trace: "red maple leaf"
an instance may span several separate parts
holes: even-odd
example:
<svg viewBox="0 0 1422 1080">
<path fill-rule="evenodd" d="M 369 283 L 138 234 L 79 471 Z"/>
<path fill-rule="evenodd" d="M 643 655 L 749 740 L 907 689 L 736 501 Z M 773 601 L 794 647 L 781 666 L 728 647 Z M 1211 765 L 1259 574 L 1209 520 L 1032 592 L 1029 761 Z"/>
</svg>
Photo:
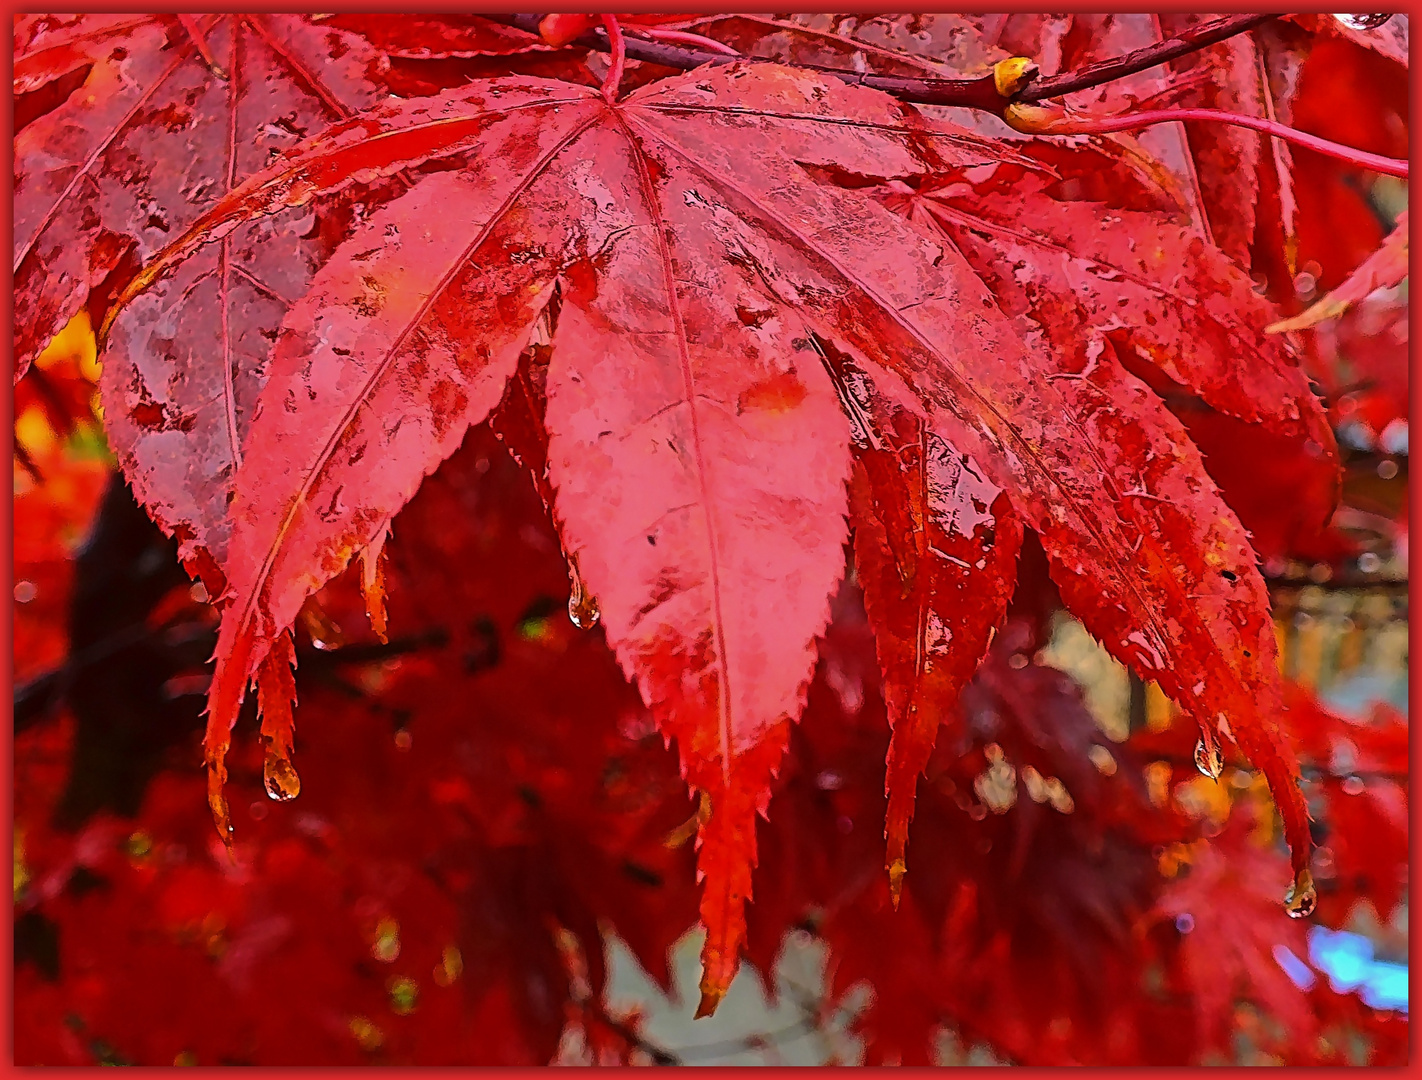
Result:
<svg viewBox="0 0 1422 1080">
<path fill-rule="evenodd" d="M 1282 201 L 1290 172 L 1255 134 L 1198 129 L 1127 141 L 1011 145 L 822 72 L 772 63 L 735 63 L 650 82 L 629 94 L 518 73 L 478 79 L 434 96 L 377 102 L 386 56 L 478 61 L 546 52 L 529 33 L 472 22 L 406 26 L 281 16 L 95 18 L 22 23 L 16 85 L 31 93 L 83 69 L 96 90 L 134 56 L 118 89 L 68 98 L 19 133 L 17 295 L 27 311 L 20 364 L 112 273 L 128 279 L 106 314 L 104 396 L 109 433 L 137 493 L 223 608 L 205 744 L 211 807 L 227 839 L 226 756 L 248 683 L 258 683 L 268 791 L 294 796 L 292 630 L 309 599 L 360 554 L 371 622 L 385 636 L 381 555 L 392 524 L 426 478 L 487 418 L 532 473 L 569 564 L 575 622 L 595 621 L 665 735 L 677 740 L 685 782 L 702 796 L 697 839 L 705 941 L 702 1011 L 722 998 L 745 948 L 757 825 L 805 701 L 851 526 L 891 722 L 888 866 L 898 891 L 916 780 L 1007 609 L 1024 529 L 1039 537 L 1062 600 L 1115 655 L 1167 690 L 1211 741 L 1231 739 L 1270 779 L 1304 893 L 1311 844 L 1296 762 L 1279 725 L 1284 705 L 1258 551 L 1160 387 L 1181 387 L 1223 417 L 1310 449 L 1323 464 L 1302 532 L 1320 527 L 1335 494 L 1332 434 L 1293 352 L 1263 328 L 1279 315 L 1247 277 L 1258 175 L 1270 167 Z M 1086 17 L 1013 24 L 954 23 L 978 34 L 954 70 L 992 71 L 1002 41 L 1031 39 L 1053 68 L 1091 63 L 1194 23 Z M 1205 107 L 1265 108 L 1255 41 L 1235 36 L 1227 48 L 1102 93 L 1107 104 L 1197 93 Z M 848 33 L 751 20 L 772 53 L 868 49 Z M 869 53 L 906 71 L 937 70 L 899 48 L 893 23 Z M 593 16 L 550 16 L 543 41 L 562 47 L 592 26 Z M 153 166 L 182 146 L 196 163 L 181 183 Z"/>
</svg>

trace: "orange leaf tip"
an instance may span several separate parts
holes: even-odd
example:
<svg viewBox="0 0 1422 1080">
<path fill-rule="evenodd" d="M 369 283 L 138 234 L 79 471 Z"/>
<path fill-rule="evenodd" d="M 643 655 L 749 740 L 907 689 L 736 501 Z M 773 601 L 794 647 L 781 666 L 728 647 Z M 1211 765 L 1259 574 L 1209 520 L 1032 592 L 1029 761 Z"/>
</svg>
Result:
<svg viewBox="0 0 1422 1080">
<path fill-rule="evenodd" d="M 221 763 L 209 763 L 207 775 L 207 786 L 208 800 L 218 834 L 228 848 L 232 846 L 234 829 L 231 818 L 230 807 L 223 791 L 226 778 L 226 769 Z"/>
<path fill-rule="evenodd" d="M 898 910 L 901 898 L 903 878 L 906 874 L 907 867 L 904 859 L 899 858 L 892 861 L 887 868 L 889 877 L 889 885 L 891 901 L 894 910 Z"/>
<path fill-rule="evenodd" d="M 724 988 L 707 986 L 703 981 L 701 988 L 701 998 L 695 1015 L 696 1019 L 713 1016 L 724 997 L 726 992 Z"/>
</svg>

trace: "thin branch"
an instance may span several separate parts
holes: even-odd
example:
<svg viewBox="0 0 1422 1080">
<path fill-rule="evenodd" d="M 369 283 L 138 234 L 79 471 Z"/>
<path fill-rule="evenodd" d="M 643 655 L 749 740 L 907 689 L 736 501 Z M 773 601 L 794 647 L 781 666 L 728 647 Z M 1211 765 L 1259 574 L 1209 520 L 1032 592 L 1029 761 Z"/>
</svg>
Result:
<svg viewBox="0 0 1422 1080">
<path fill-rule="evenodd" d="M 42 720 L 67 692 L 68 686 L 96 664 L 123 650 L 155 640 L 172 627 L 171 622 L 155 628 L 142 621 L 124 627 L 72 654 L 60 665 L 16 686 L 14 690 L 14 730 L 20 732 Z M 442 627 L 432 627 L 423 631 L 393 639 L 386 643 L 360 643 L 323 651 L 300 650 L 302 669 L 320 673 L 351 664 L 366 664 L 432 648 L 441 648 L 448 644 L 451 635 Z"/>
<path fill-rule="evenodd" d="M 1277 16 L 1270 14 L 1231 15 L 1189 29 L 1157 44 L 1076 71 L 1039 80 L 1023 79 L 1021 88 L 1007 98 L 999 93 L 992 73 L 975 79 L 943 79 L 885 76 L 815 65 L 799 65 L 851 84 L 879 90 L 901 100 L 921 104 L 974 108 L 998 114 L 1012 101 L 1031 102 L 1090 88 L 1184 56 L 1246 31 Z M 677 70 L 689 70 L 707 64 L 724 64 L 739 61 L 775 62 L 769 58 L 739 57 L 627 36 L 625 40 L 625 56 Z M 489 14 L 482 17 L 536 34 L 542 16 L 535 14 L 500 15 Z M 607 38 L 588 32 L 568 44 L 608 53 L 612 47 Z"/>
<path fill-rule="evenodd" d="M 676 43 L 697 47 L 725 55 L 740 58 L 741 54 L 736 49 L 710 38 L 694 33 L 654 28 L 629 28 L 626 32 L 654 41 Z"/>
</svg>

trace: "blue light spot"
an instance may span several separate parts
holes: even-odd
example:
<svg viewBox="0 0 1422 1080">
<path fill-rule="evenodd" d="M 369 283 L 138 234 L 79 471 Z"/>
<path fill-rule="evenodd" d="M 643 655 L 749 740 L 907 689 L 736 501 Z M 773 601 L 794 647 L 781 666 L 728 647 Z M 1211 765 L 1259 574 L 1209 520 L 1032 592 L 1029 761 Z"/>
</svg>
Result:
<svg viewBox="0 0 1422 1080">
<path fill-rule="evenodd" d="M 1313 971 L 1289 949 L 1282 945 L 1274 945 L 1272 952 L 1275 960 L 1294 984 L 1299 988 L 1306 991 L 1312 988 L 1316 981 L 1316 977 Z"/>
</svg>

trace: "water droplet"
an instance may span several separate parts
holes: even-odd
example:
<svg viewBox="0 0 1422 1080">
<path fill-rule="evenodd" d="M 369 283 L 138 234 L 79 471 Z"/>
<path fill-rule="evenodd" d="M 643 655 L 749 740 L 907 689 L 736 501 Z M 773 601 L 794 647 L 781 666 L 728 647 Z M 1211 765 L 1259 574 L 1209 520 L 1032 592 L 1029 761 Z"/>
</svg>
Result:
<svg viewBox="0 0 1422 1080">
<path fill-rule="evenodd" d="M 1175 924 L 1177 931 L 1183 935 L 1191 933 L 1195 927 L 1195 921 L 1193 917 L 1190 913 L 1181 913 L 1175 920 Z"/>
<path fill-rule="evenodd" d="M 1194 754 L 1194 761 L 1197 768 L 1200 773 L 1214 780 L 1218 781 L 1223 771 L 1224 763 L 1222 751 L 1210 734 L 1204 733 L 1197 743 Z"/>
<path fill-rule="evenodd" d="M 412 745 L 412 735 L 407 729 L 401 729 L 394 734 L 394 743 L 397 749 L 404 751 L 408 751 Z"/>
<path fill-rule="evenodd" d="M 31 602 L 36 596 L 38 591 L 35 584 L 27 580 L 20 580 L 14 586 L 14 598 L 18 603 L 25 604 Z"/>
<path fill-rule="evenodd" d="M 1397 463 L 1391 459 L 1386 459 L 1378 463 L 1376 470 L 1378 476 L 1385 480 L 1390 480 L 1397 476 L 1399 471 Z"/>
<path fill-rule="evenodd" d="M 568 604 L 569 617 L 574 626 L 580 629 L 590 629 L 597 625 L 600 617 L 600 610 L 597 600 L 587 589 L 580 574 L 576 557 L 569 555 L 568 562 L 571 589 Z"/>
<path fill-rule="evenodd" d="M 296 798 L 300 794 L 301 781 L 289 758 L 283 754 L 268 752 L 264 762 L 264 781 L 268 797 L 275 801 L 285 802 Z"/>
<path fill-rule="evenodd" d="M 1384 25 L 1392 18 L 1392 14 L 1383 13 L 1379 14 L 1334 14 L 1333 17 L 1346 28 L 1357 31 L 1368 31 L 1378 29 Z"/>
<path fill-rule="evenodd" d="M 1382 560 L 1379 555 L 1373 552 L 1366 552 L 1359 556 L 1357 562 L 1359 571 L 1365 574 L 1376 574 L 1381 568 L 1382 564 Z"/>
<path fill-rule="evenodd" d="M 1344 793 L 1353 796 L 1362 794 L 1365 789 L 1365 785 L 1362 779 L 1356 775 L 1350 775 L 1343 780 L 1340 786 Z"/>
<path fill-rule="evenodd" d="M 152 842 L 150 836 L 141 829 L 132 833 L 129 837 L 126 845 L 128 854 L 132 857 L 138 859 L 144 858 L 152 852 Z"/>
<path fill-rule="evenodd" d="M 1285 899 L 1286 909 L 1291 918 L 1305 918 L 1312 914 L 1316 907 L 1317 897 L 1311 874 L 1308 870 L 1301 870 L 1297 875 Z"/>
</svg>

